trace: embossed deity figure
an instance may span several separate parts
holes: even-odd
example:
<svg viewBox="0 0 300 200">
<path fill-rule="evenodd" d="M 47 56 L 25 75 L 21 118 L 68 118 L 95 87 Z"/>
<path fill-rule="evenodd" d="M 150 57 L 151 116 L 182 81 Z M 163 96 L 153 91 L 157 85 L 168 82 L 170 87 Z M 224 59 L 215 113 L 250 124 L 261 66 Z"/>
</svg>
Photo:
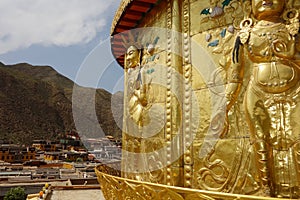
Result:
<svg viewBox="0 0 300 200">
<path fill-rule="evenodd" d="M 131 46 L 127 49 L 126 56 L 126 63 L 125 65 L 126 69 L 131 69 L 129 68 L 133 69 L 137 67 L 139 67 L 140 63 L 140 50 L 135 46 Z"/>
<path fill-rule="evenodd" d="M 128 107 L 128 113 L 130 117 L 134 122 L 138 124 L 141 121 L 142 113 L 143 108 L 141 103 L 144 99 L 140 96 L 142 95 L 140 91 L 141 83 L 141 76 L 140 69 L 141 71 L 140 60 L 140 50 L 135 46 L 131 46 L 127 49 L 126 58 L 126 64 L 125 66 L 127 70 L 128 74 L 128 91 L 127 95 L 129 96 Z"/>
<path fill-rule="evenodd" d="M 134 45 L 132 45 L 127 48 L 127 51 L 125 57 L 125 82 L 127 85 L 125 93 L 125 122 L 126 120 L 125 130 L 126 136 L 123 135 L 123 146 L 127 153 L 123 153 L 123 164 L 122 164 L 124 172 L 123 177 L 138 180 L 145 180 L 142 175 L 147 169 L 147 162 L 145 158 L 142 153 L 144 148 L 141 144 L 143 140 L 144 135 L 143 134 L 145 125 L 149 122 L 149 118 L 147 113 L 151 107 L 151 102 L 149 96 L 151 96 L 150 91 L 151 78 L 148 77 L 145 71 L 146 67 L 141 65 L 142 52 L 139 48 Z"/>
<path fill-rule="evenodd" d="M 241 22 L 241 30 L 236 40 L 233 53 L 233 64 L 231 67 L 229 75 L 229 82 L 226 93 L 228 101 L 227 106 L 228 111 L 236 99 L 240 90 L 245 70 L 252 70 L 249 84 L 245 93 L 244 103 L 245 107 L 247 120 L 250 130 L 252 143 L 254 146 L 256 164 L 262 185 L 266 195 L 270 195 L 276 197 L 300 198 L 300 123 L 299 119 L 300 115 L 300 56 L 299 58 L 300 43 L 298 31 L 299 27 L 298 10 L 292 8 L 291 3 L 284 0 L 252 0 L 252 10 L 253 18 L 246 19 Z M 252 66 L 245 65 L 248 58 Z"/>
<path fill-rule="evenodd" d="M 128 98 L 129 96 L 128 106 L 130 118 L 139 126 L 142 127 L 144 123 L 145 119 L 144 120 L 145 115 L 144 111 L 148 109 L 148 104 L 147 91 L 148 93 L 150 83 L 149 80 L 146 80 L 147 78 L 143 68 L 140 64 L 141 56 L 141 52 L 138 48 L 134 46 L 130 46 L 127 50 L 126 57 L 126 68 L 128 75 Z"/>
</svg>

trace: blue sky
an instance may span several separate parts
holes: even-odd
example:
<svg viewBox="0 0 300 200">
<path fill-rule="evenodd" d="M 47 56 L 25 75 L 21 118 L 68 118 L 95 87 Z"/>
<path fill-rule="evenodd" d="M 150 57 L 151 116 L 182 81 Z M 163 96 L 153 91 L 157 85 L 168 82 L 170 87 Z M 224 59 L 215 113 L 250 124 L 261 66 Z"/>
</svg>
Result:
<svg viewBox="0 0 300 200">
<path fill-rule="evenodd" d="M 13 64 L 22 62 L 26 62 L 35 65 L 50 65 L 60 73 L 81 85 L 91 87 L 98 87 L 103 88 L 113 93 L 122 89 L 122 78 L 123 72 L 121 67 L 113 61 L 109 45 L 109 36 L 111 24 L 115 13 L 121 0 L 0 0 L 0 61 L 6 64 Z M 87 67 L 87 63 L 91 64 L 95 67 Z M 94 74 L 100 75 L 96 78 L 91 76 Z M 91 70 L 87 74 L 87 70 Z"/>
</svg>

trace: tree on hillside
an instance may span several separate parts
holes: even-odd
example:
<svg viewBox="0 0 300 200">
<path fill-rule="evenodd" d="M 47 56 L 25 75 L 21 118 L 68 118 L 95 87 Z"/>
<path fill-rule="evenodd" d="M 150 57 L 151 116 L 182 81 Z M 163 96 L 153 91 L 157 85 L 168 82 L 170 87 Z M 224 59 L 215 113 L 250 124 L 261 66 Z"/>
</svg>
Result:
<svg viewBox="0 0 300 200">
<path fill-rule="evenodd" d="M 18 187 L 14 187 L 16 188 L 12 188 L 5 194 L 4 199 L 5 200 L 26 200 L 27 196 L 25 192 L 24 188 Z"/>
</svg>

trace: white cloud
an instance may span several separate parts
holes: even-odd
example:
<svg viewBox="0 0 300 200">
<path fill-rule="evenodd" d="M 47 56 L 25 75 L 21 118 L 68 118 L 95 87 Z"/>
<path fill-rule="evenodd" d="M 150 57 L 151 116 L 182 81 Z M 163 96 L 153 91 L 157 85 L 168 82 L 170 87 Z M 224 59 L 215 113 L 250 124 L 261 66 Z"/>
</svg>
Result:
<svg viewBox="0 0 300 200">
<path fill-rule="evenodd" d="M 115 4 L 118 4 L 119 0 L 0 0 L 0 54 L 28 47 L 32 44 L 65 46 L 74 45 L 88 42 L 94 38 L 98 32 L 102 31 L 105 25 L 112 22 L 107 21 L 107 13 L 116 11 L 112 7 L 116 8 Z"/>
</svg>

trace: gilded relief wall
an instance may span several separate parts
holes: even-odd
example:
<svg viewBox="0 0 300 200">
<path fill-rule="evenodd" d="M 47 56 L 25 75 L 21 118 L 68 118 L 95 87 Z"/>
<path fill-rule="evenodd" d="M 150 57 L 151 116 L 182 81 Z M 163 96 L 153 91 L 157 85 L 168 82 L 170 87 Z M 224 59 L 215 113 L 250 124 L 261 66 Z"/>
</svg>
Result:
<svg viewBox="0 0 300 200">
<path fill-rule="evenodd" d="M 195 40 L 195 48 L 191 48 L 193 69 L 200 71 L 199 76 L 193 70 L 194 80 L 198 84 L 193 84 L 193 88 L 200 97 L 205 92 L 210 93 L 210 102 L 217 101 L 220 107 L 211 106 L 211 115 L 205 119 L 210 122 L 206 127 L 200 127 L 193 145 L 194 154 L 193 177 L 193 187 L 213 191 L 293 198 L 299 198 L 299 186 L 298 145 L 299 137 L 296 119 L 299 112 L 297 108 L 298 96 L 298 50 L 299 12 L 297 8 L 298 1 L 265 1 L 254 0 L 250 1 L 211 1 L 209 6 L 196 1 L 191 2 L 191 26 L 192 44 Z M 203 63 L 204 58 L 199 58 L 198 53 L 202 46 L 209 55 L 211 60 Z M 202 66 L 206 64 L 210 66 L 211 73 L 208 79 L 203 76 Z M 207 109 L 206 102 L 201 109 Z M 198 20 L 202 22 L 197 24 Z"/>
<path fill-rule="evenodd" d="M 297 117 L 299 113 L 298 107 L 299 79 L 298 43 L 299 17 L 298 11 L 299 1 L 219 0 L 163 0 L 147 14 L 137 29 L 124 33 L 123 40 L 127 49 L 124 68 L 125 78 L 125 89 L 122 176 L 136 180 L 220 192 L 254 195 L 295 198 L 299 198 L 299 139 Z"/>
<path fill-rule="evenodd" d="M 164 6 L 155 8 L 149 13 L 152 17 L 147 17 L 139 29 L 123 33 L 124 43 L 127 49 L 125 60 L 125 103 L 125 115 L 124 119 L 125 125 L 123 135 L 123 156 L 122 165 L 123 177 L 133 179 L 165 184 L 166 179 L 163 155 L 165 155 L 165 129 L 164 125 L 165 119 L 165 112 L 166 78 L 167 74 L 164 66 L 167 55 L 165 50 L 167 34 L 159 29 L 166 27 L 167 18 L 166 9 L 166 3 L 163 2 Z M 134 65 L 130 65 L 131 59 L 136 60 Z M 157 27 L 152 29 L 146 27 Z"/>
<path fill-rule="evenodd" d="M 200 106 L 200 124 L 193 143 L 193 156 L 194 160 L 193 171 L 193 188 L 205 189 L 212 191 L 236 193 L 251 194 L 259 191 L 259 184 L 255 175 L 249 131 L 244 117 L 243 100 L 242 95 L 247 84 L 247 80 L 241 88 L 241 98 L 238 99 L 228 113 L 228 123 L 230 126 L 225 130 L 227 122 L 226 113 L 227 113 L 226 100 L 227 77 L 232 63 L 232 54 L 240 23 L 250 12 L 250 2 L 232 1 L 206 1 L 206 4 L 201 1 L 193 1 L 191 4 L 191 54 L 193 69 L 192 87 Z M 249 72 L 246 72 L 245 79 L 249 78 Z M 208 97 L 203 100 L 203 96 Z"/>
</svg>

